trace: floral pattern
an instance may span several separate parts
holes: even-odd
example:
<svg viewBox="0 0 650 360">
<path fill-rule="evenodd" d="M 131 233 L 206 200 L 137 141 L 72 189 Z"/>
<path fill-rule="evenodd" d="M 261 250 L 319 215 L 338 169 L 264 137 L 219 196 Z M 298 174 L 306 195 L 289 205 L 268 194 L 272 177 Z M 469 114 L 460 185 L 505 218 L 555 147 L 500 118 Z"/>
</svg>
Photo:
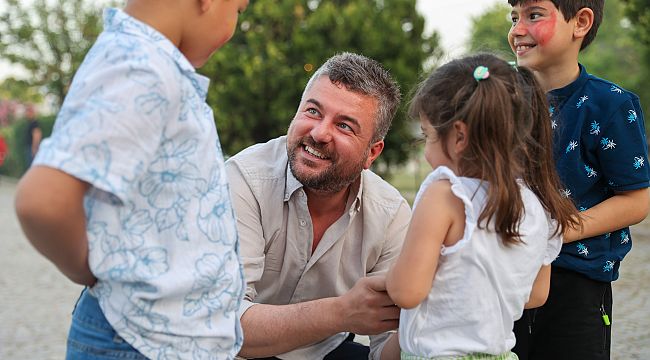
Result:
<svg viewBox="0 0 650 360">
<path fill-rule="evenodd" d="M 192 66 L 165 37 L 119 10 L 110 9 L 105 12 L 105 28 L 78 71 L 57 119 L 52 137 L 43 141 L 35 163 L 59 169 L 92 185 L 84 200 L 89 248 L 89 264 L 99 283 L 90 291 L 97 297 L 108 320 L 119 335 L 150 359 L 232 359 L 240 349 L 242 338 L 236 311 L 243 296 L 243 276 L 238 258 L 236 224 L 224 171 L 224 163 L 211 110 L 205 103 L 208 79 L 197 74 Z"/>
</svg>

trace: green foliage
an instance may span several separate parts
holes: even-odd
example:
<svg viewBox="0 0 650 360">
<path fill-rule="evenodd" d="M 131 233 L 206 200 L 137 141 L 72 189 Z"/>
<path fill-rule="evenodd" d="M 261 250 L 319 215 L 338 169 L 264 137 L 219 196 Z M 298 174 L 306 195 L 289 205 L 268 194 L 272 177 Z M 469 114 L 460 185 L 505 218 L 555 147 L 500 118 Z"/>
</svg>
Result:
<svg viewBox="0 0 650 360">
<path fill-rule="evenodd" d="M 499 54 L 509 60 L 514 60 L 515 57 L 508 43 L 507 35 L 511 26 L 510 16 L 511 8 L 505 1 L 502 3 L 497 3 L 491 7 L 482 14 L 472 19 L 472 22 L 468 47 L 471 53 L 480 52 L 489 52 Z"/>
<path fill-rule="evenodd" d="M 284 134 L 297 109 L 304 86 L 311 75 L 326 59 L 338 52 L 349 51 L 363 54 L 380 62 L 389 70 L 400 84 L 405 100 L 413 85 L 417 84 L 425 59 L 432 57 L 436 60 L 441 54 L 437 33 L 428 38 L 423 36 L 424 18 L 415 11 L 415 0 L 352 0 L 348 1 L 259 0 L 251 2 L 247 11 L 242 15 L 239 28 L 230 43 L 217 52 L 201 71 L 212 79 L 208 102 L 213 108 L 222 144 L 226 153 L 233 154 L 250 145 Z M 412 128 L 403 111 L 400 110 L 386 139 L 386 146 L 379 160 L 382 170 L 406 161 L 411 150 Z"/>
<path fill-rule="evenodd" d="M 625 20 L 624 5 L 621 0 L 607 0 L 605 4 L 605 13 L 603 21 L 600 27 L 595 41 L 580 54 L 580 61 L 587 68 L 590 73 L 613 82 L 640 95 L 645 87 L 638 75 L 648 66 L 642 60 L 642 54 L 638 45 L 638 39 L 631 36 L 632 30 L 630 22 Z M 646 98 L 645 103 L 649 102 L 650 98 Z"/>
<path fill-rule="evenodd" d="M 639 41 L 645 45 L 646 51 L 650 51 L 650 0 L 622 0 L 626 5 L 626 13 L 634 28 Z"/>
<path fill-rule="evenodd" d="M 53 96 L 60 106 L 66 93 L 74 73 L 101 30 L 101 9 L 96 3 L 84 0 L 72 0 L 60 1 L 36 0 L 25 3 L 18 0 L 4 0 L 6 4 L 5 12 L 0 13 L 0 58 L 23 67 L 30 75 L 25 84 L 38 88 L 44 87 L 47 93 Z"/>
<path fill-rule="evenodd" d="M 633 44 L 635 49 L 642 54 L 642 58 L 636 74 L 637 84 L 636 90 L 642 100 L 642 104 L 646 118 L 646 124 L 650 124 L 650 95 L 650 88 L 646 85 L 650 83 L 650 0 L 622 0 L 625 4 L 625 14 L 633 31 L 633 37 L 630 41 L 634 40 Z"/>
<path fill-rule="evenodd" d="M 0 98 L 16 100 L 25 103 L 41 103 L 44 97 L 32 86 L 25 80 L 18 79 L 10 77 L 0 83 Z"/>
<path fill-rule="evenodd" d="M 27 170 L 27 162 L 26 157 L 27 147 L 26 140 L 28 121 L 24 119 L 19 119 L 10 126 L 5 128 L 0 129 L 0 135 L 6 140 L 9 150 L 8 155 L 0 169 L 0 174 L 18 178 Z M 43 138 L 50 136 L 55 120 L 55 116 L 43 116 L 36 118 L 39 124 L 43 134 Z"/>
</svg>

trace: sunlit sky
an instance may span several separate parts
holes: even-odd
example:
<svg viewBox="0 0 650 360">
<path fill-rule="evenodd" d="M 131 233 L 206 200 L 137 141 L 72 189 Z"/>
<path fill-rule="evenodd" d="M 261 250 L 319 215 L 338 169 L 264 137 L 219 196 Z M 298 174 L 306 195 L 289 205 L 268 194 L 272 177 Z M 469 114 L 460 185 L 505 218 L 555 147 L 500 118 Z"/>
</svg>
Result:
<svg viewBox="0 0 650 360">
<path fill-rule="evenodd" d="M 497 3 L 502 3 L 507 4 L 507 0 L 417 0 L 417 9 L 425 18 L 425 31 L 429 33 L 435 29 L 441 36 L 443 48 L 452 56 L 461 54 L 468 39 L 472 17 L 478 16 Z"/>
<path fill-rule="evenodd" d="M 443 46 L 451 56 L 460 54 L 466 41 L 467 41 L 472 17 L 479 15 L 494 4 L 500 2 L 506 3 L 506 0 L 417 0 L 417 10 L 424 15 L 426 20 L 426 31 L 430 33 L 434 29 L 440 33 Z M 0 79 L 3 79 L 17 71 L 4 62 L 0 62 Z"/>
</svg>

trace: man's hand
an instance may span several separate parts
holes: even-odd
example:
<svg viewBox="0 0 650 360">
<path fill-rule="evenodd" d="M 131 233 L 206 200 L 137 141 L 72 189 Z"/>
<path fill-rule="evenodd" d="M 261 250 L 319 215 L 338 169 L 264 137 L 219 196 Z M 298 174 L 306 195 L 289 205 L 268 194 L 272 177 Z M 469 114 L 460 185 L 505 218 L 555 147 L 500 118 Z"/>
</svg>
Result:
<svg viewBox="0 0 650 360">
<path fill-rule="evenodd" d="M 356 334 L 365 335 L 374 335 L 398 328 L 400 310 L 389 297 L 386 291 L 384 276 L 373 276 L 359 279 L 352 289 L 350 290 L 340 298 L 343 312 L 342 312 L 345 330 Z"/>
</svg>

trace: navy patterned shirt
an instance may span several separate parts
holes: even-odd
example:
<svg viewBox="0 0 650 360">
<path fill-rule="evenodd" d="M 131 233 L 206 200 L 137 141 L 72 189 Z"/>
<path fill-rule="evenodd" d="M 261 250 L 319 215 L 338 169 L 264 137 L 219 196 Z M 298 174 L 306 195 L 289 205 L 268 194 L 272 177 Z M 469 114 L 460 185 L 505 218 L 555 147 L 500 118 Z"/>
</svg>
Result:
<svg viewBox="0 0 650 360">
<path fill-rule="evenodd" d="M 580 75 L 574 82 L 563 88 L 550 91 L 548 95 L 554 138 L 554 154 L 557 168 L 564 187 L 561 191 L 565 196 L 571 198 L 580 211 L 586 210 L 621 192 L 646 188 L 649 184 L 647 147 L 643 116 L 638 97 L 610 82 L 591 75 L 580 64 Z M 563 245 L 562 251 L 552 265 L 575 271 L 595 280 L 609 282 L 617 279 L 620 262 L 631 249 L 631 239 L 629 227 Z"/>
</svg>

